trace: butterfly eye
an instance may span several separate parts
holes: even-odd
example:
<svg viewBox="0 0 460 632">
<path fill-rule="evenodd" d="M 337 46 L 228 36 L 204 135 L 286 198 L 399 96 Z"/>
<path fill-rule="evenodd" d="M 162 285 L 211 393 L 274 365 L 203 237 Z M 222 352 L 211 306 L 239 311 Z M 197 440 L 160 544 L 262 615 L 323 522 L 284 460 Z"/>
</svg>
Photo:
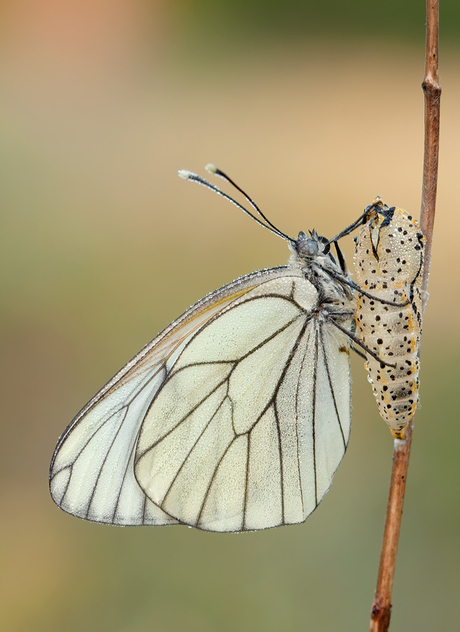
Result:
<svg viewBox="0 0 460 632">
<path fill-rule="evenodd" d="M 317 256 L 319 252 L 319 245 L 316 239 L 309 238 L 303 233 L 299 233 L 299 236 L 295 243 L 295 248 L 297 253 L 302 257 L 312 258 Z"/>
</svg>

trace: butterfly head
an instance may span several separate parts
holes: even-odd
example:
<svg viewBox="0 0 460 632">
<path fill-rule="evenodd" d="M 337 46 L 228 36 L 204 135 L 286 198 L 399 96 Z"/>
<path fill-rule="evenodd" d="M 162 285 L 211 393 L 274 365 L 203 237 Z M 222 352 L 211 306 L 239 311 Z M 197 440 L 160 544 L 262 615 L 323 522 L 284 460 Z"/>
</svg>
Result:
<svg viewBox="0 0 460 632">
<path fill-rule="evenodd" d="M 309 236 L 304 232 L 300 230 L 297 240 L 293 241 L 292 246 L 293 252 L 303 259 L 314 259 L 322 255 L 326 255 L 329 253 L 330 247 L 327 239 L 318 235 L 315 230 L 311 231 Z"/>
<path fill-rule="evenodd" d="M 319 235 L 314 229 L 307 234 L 303 231 L 299 232 L 298 238 L 290 243 L 290 247 L 293 254 L 291 258 L 291 264 L 305 266 L 312 266 L 316 264 L 326 269 L 331 268 L 338 272 L 345 273 L 346 268 L 342 253 L 338 249 L 337 243 L 336 247 L 339 261 L 337 261 L 330 251 L 330 243 L 328 239 Z"/>
</svg>

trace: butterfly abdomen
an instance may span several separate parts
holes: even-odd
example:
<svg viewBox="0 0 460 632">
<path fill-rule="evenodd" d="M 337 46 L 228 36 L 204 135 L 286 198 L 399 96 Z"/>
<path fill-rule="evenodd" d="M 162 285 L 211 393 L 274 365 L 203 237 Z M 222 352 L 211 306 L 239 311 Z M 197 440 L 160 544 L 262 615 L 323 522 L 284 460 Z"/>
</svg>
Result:
<svg viewBox="0 0 460 632">
<path fill-rule="evenodd" d="M 415 411 L 419 396 L 419 361 L 418 356 L 421 332 L 422 310 L 420 291 L 422 278 L 424 238 L 416 221 L 402 209 L 390 208 L 377 199 L 375 210 L 371 212 L 356 241 L 355 266 L 359 285 L 374 298 L 358 294 L 356 320 L 361 339 L 364 345 L 376 354 L 386 365 L 381 364 L 367 353 L 366 368 L 381 415 L 396 438 L 404 438 L 404 431 Z M 382 300 L 396 305 L 383 304 Z"/>
</svg>

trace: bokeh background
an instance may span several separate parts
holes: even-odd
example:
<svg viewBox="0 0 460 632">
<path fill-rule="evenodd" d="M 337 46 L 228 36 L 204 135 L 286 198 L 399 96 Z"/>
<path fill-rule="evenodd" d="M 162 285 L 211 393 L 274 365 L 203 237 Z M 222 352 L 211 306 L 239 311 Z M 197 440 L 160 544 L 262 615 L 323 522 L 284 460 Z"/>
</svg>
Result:
<svg viewBox="0 0 460 632">
<path fill-rule="evenodd" d="M 330 237 L 352 221 L 375 196 L 419 214 L 422 164 L 424 4 L 422 0 L 300 2 L 295 0 L 78 0 L 70 4 L 47 0 L 9 0 L 0 6 L 1 162 L 1 448 L 0 591 L 2 628 L 11 632 L 99 630 L 112 632 L 366 630 L 376 577 L 393 441 L 375 406 L 360 357 L 353 360 L 353 430 L 349 450 L 322 505 L 304 525 L 241 535 L 220 535 L 184 528 L 114 528 L 88 523 L 66 515 L 51 503 L 47 486 L 48 467 L 56 439 L 79 409 L 138 349 L 193 302 L 238 275 L 287 261 L 287 246 L 220 198 L 177 178 L 178 167 L 199 171 L 211 160 L 239 181 L 281 229 L 291 235 L 311 227 Z M 452 631 L 458 622 L 459 516 L 459 249 L 460 7 L 455 0 L 443 0 L 441 35 L 442 125 L 438 210 L 423 344 L 421 403 L 417 416 L 394 593 L 392 631 Z M 343 244 L 351 264 L 352 242 Z"/>
</svg>

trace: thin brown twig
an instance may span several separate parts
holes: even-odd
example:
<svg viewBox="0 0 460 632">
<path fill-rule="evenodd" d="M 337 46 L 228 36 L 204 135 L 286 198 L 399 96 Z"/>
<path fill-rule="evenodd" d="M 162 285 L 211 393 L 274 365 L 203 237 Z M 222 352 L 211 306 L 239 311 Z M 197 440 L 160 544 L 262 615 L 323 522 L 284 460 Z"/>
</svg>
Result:
<svg viewBox="0 0 460 632">
<path fill-rule="evenodd" d="M 420 226 L 426 238 L 422 287 L 423 308 L 425 308 L 431 259 L 431 251 L 436 202 L 439 144 L 440 98 L 441 90 L 438 73 L 438 47 L 439 5 L 438 0 L 426 0 L 426 19 L 425 76 L 422 84 L 425 106 L 425 138 Z M 391 613 L 391 599 L 407 475 L 413 431 L 413 418 L 407 427 L 404 440 L 395 439 L 394 447 L 390 488 L 376 590 L 371 613 L 370 632 L 385 632 L 389 629 Z"/>
<path fill-rule="evenodd" d="M 439 0 L 427 0 L 426 5 L 427 18 L 426 33 L 425 68 L 425 76 L 422 85 L 425 98 L 425 135 L 423 176 L 420 224 L 426 239 L 425 249 L 424 272 L 422 283 L 422 290 L 427 291 L 431 259 L 431 252 L 436 202 L 438 167 L 440 116 L 440 101 L 441 89 L 438 72 L 438 40 L 439 18 Z"/>
</svg>

